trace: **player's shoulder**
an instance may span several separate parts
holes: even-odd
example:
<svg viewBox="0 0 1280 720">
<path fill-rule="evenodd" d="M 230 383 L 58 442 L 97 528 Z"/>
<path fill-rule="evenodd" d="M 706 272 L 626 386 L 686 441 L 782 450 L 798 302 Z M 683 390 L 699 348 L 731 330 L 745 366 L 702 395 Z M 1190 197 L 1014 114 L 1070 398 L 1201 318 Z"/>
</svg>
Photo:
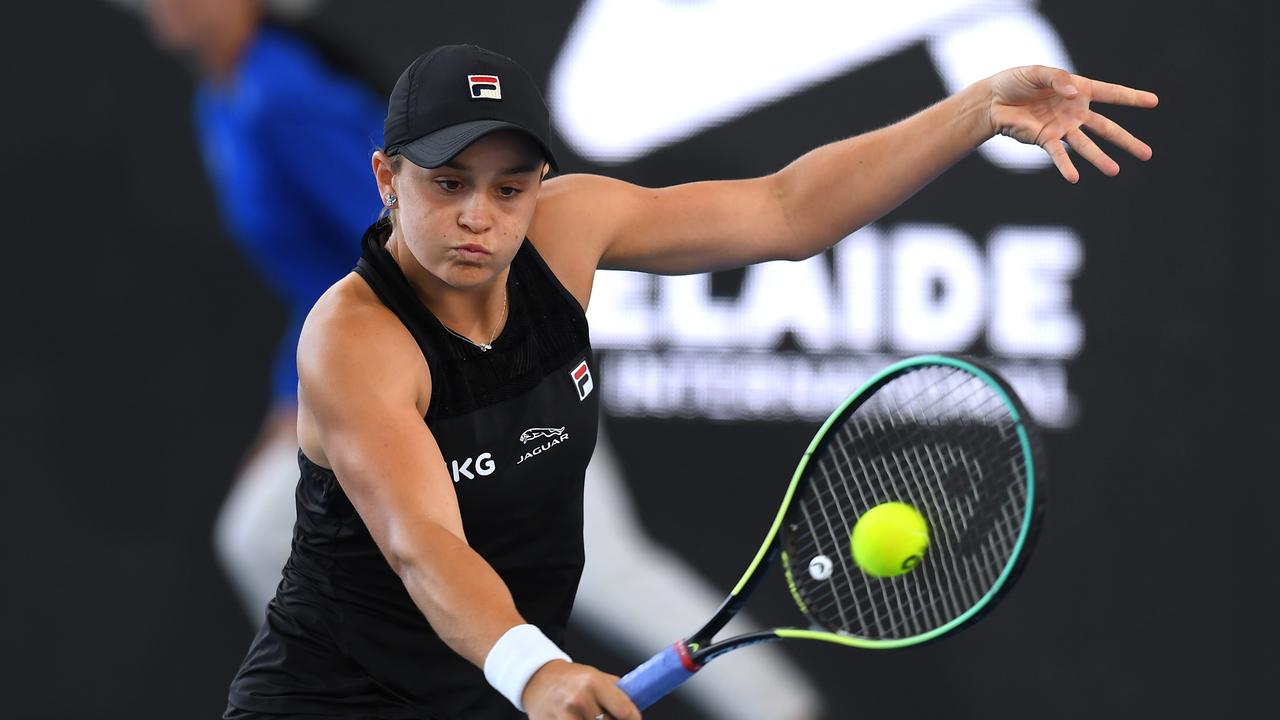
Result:
<svg viewBox="0 0 1280 720">
<path fill-rule="evenodd" d="M 638 186 L 612 177 L 587 173 L 574 173 L 552 177 L 544 182 L 539 195 L 539 211 L 545 206 L 577 206 L 590 207 L 602 201 L 608 202 L 642 189 Z"/>
<path fill-rule="evenodd" d="M 540 188 L 537 207 L 530 228 L 530 237 L 536 241 L 544 238 L 551 242 L 558 238 L 581 247 L 581 235 L 597 233 L 620 221 L 646 189 L 621 180 L 595 174 L 568 174 L 546 180 Z"/>
<path fill-rule="evenodd" d="M 354 375 L 394 386 L 418 386 L 428 376 L 421 349 L 397 316 L 381 302 L 365 281 L 355 273 L 351 273 L 330 287 L 317 301 L 305 320 L 298 345 L 298 368 L 301 382 L 339 382 Z"/>
<path fill-rule="evenodd" d="M 618 227 L 627 217 L 628 195 L 635 186 L 604 176 L 585 174 L 572 174 L 555 177 L 545 181 L 540 189 L 536 209 L 528 230 L 528 237 L 558 280 L 585 309 L 589 298 L 594 276 L 604 249 Z"/>
</svg>

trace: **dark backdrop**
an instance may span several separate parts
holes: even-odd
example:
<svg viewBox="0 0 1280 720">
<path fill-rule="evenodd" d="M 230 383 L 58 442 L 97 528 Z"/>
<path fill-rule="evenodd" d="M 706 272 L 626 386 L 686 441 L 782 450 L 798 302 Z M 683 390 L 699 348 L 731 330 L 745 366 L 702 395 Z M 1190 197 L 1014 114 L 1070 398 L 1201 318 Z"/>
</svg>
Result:
<svg viewBox="0 0 1280 720">
<path fill-rule="evenodd" d="M 1008 174 L 973 156 L 881 222 L 949 222 L 981 238 L 997 224 L 1018 221 L 1071 225 L 1084 243 L 1086 260 L 1073 285 L 1073 305 L 1087 326 L 1084 348 L 1066 367 L 1085 412 L 1073 426 L 1048 436 L 1054 483 L 1049 523 L 1025 578 L 996 614 L 952 640 L 894 654 L 802 645 L 789 651 L 825 687 L 832 717 L 1221 717 L 1257 710 L 1258 682 L 1276 675 L 1272 520 L 1277 390 L 1272 373 L 1277 292 L 1274 9 L 1272 3 L 1051 1 L 1040 7 L 1065 39 L 1078 70 L 1160 92 L 1158 111 L 1111 113 L 1157 149 L 1151 164 L 1127 161 L 1114 181 L 1087 170 L 1076 188 L 1047 173 Z M 0 10 L 0 59 L 3 87 L 1 189 L 7 268 L 0 289 L 0 456 L 4 459 L 2 716 L 27 718 L 215 717 L 251 634 L 210 552 L 212 519 L 265 407 L 265 368 L 285 316 L 223 235 L 192 138 L 189 72 L 153 46 L 137 19 L 102 2 L 14 0 Z M 605 416 L 650 529 L 726 589 L 735 581 L 774 509 L 779 487 L 817 423 L 709 422 Z M 768 172 L 815 144 L 893 121 L 943 94 L 922 47 L 915 46 L 608 173 L 647 184 Z M 392 76 L 422 48 L 465 39 L 501 49 L 546 78 L 578 6 L 573 2 L 440 4 L 380 1 L 331 3 L 316 24 L 376 70 Z M 571 651 L 620 672 L 627 663 L 575 633 Z M 758 617 L 791 622 L 784 591 L 763 590 Z M 676 699 L 657 706 L 648 718 L 692 717 Z M 561 163 L 572 171 L 599 169 L 565 148 Z M 704 509 L 713 531 L 672 522 Z M 733 506 L 716 497 L 729 482 Z"/>
</svg>

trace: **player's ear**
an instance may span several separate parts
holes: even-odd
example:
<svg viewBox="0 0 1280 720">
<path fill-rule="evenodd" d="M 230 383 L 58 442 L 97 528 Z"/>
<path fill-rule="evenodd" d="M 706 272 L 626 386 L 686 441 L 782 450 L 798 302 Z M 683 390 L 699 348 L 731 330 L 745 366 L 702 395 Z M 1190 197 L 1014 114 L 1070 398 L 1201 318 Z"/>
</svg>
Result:
<svg viewBox="0 0 1280 720">
<path fill-rule="evenodd" d="M 381 150 L 377 150 L 372 154 L 371 164 L 380 195 L 384 199 L 388 193 L 395 194 L 394 179 L 398 170 L 398 163 Z"/>
</svg>

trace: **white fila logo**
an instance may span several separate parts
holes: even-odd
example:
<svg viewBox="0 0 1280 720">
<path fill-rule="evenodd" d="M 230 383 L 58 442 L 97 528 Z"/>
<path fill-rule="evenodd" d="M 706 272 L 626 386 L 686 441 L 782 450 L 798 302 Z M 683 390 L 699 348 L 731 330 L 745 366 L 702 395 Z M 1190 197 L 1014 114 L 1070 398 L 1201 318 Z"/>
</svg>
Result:
<svg viewBox="0 0 1280 720">
<path fill-rule="evenodd" d="M 570 374 L 578 393 L 580 401 L 584 400 L 592 391 L 594 386 L 587 362 L 584 359 L 580 364 L 573 369 Z"/>
<path fill-rule="evenodd" d="M 467 458 L 461 464 L 455 460 L 449 464 L 453 479 L 456 484 L 463 478 L 474 479 L 476 475 L 485 476 L 493 474 L 496 469 L 496 464 L 492 458 L 492 454 L 487 451 L 474 458 Z M 472 471 L 474 461 L 474 474 Z"/>
<path fill-rule="evenodd" d="M 470 92 L 470 98 L 477 99 L 502 100 L 500 81 L 497 76 L 472 74 L 467 76 Z"/>
</svg>

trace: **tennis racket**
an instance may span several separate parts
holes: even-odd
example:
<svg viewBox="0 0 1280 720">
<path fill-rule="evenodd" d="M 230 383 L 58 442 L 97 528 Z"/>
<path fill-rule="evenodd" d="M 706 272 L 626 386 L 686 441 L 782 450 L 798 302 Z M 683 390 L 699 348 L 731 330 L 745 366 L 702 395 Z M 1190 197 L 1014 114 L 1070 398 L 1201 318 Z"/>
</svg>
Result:
<svg viewBox="0 0 1280 720">
<path fill-rule="evenodd" d="M 850 396 L 822 425 L 799 462 L 772 526 L 746 572 L 711 619 L 693 635 L 659 652 L 620 680 L 619 686 L 641 710 L 674 690 L 715 657 L 750 645 L 784 639 L 815 640 L 868 649 L 894 649 L 924 644 L 971 624 L 994 606 L 1019 576 L 1035 543 L 1045 503 L 1045 476 L 1038 430 L 1009 384 L 987 366 L 961 356 L 929 355 L 905 359 L 883 370 Z M 928 546 L 889 572 L 865 569 L 855 560 L 851 540 L 855 524 L 873 509 L 888 503 L 903 503 L 915 509 L 927 528 Z M 781 563 L 791 595 L 812 626 L 775 628 L 716 641 L 712 640 L 746 602 L 776 559 Z"/>
</svg>

